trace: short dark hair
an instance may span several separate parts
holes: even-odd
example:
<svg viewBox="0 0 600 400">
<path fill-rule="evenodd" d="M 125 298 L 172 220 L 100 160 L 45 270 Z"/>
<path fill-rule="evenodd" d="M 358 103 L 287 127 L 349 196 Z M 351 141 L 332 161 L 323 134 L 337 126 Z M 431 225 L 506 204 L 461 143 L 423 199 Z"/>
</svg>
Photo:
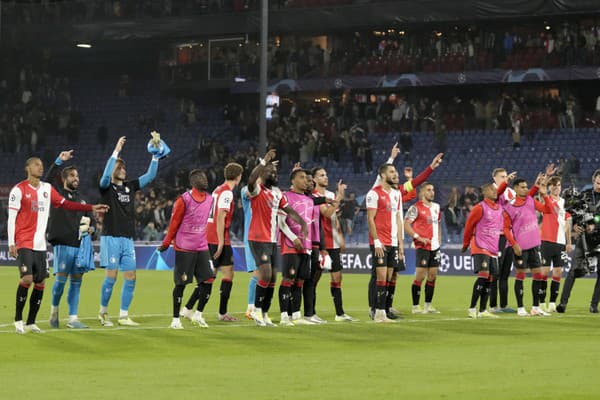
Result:
<svg viewBox="0 0 600 400">
<path fill-rule="evenodd" d="M 491 187 L 494 187 L 493 183 L 485 183 L 485 184 L 481 186 L 481 191 L 483 192 L 487 190 Z"/>
<path fill-rule="evenodd" d="M 419 193 L 425 190 L 426 187 L 429 186 L 435 187 L 434 184 L 428 181 L 425 182 L 419 186 Z"/>
<path fill-rule="evenodd" d="M 521 178 L 518 178 L 514 180 L 512 185 L 514 189 L 515 186 L 516 187 L 522 183 L 527 183 L 525 179 Z"/>
<path fill-rule="evenodd" d="M 316 176 L 316 173 L 320 170 L 325 170 L 325 171 L 327 170 L 323 167 L 321 166 L 317 166 L 313 168 L 312 169 L 310 175 L 314 176 L 312 177 Z"/>
<path fill-rule="evenodd" d="M 61 172 L 61 178 L 64 182 L 65 181 L 69 174 L 73 171 L 77 171 L 77 167 L 73 165 L 72 165 L 65 167 Z"/>
<path fill-rule="evenodd" d="M 206 178 L 206 175 L 204 171 L 200 169 L 194 169 L 189 172 L 188 178 L 190 183 L 191 187 L 197 187 L 198 185 L 198 181 L 203 174 Z"/>
<path fill-rule="evenodd" d="M 300 173 L 306 173 L 307 171 L 303 169 L 296 169 L 298 170 L 293 170 L 290 175 L 290 182 L 294 180 L 296 176 Z"/>
<path fill-rule="evenodd" d="M 390 163 L 385 163 L 381 165 L 380 165 L 378 169 L 378 174 L 380 175 L 384 172 L 390 167 L 394 167 L 394 165 Z"/>
<path fill-rule="evenodd" d="M 236 179 L 241 175 L 242 175 L 244 169 L 243 168 L 240 164 L 236 163 L 229 163 L 225 166 L 224 170 L 224 174 L 225 180 L 232 180 Z"/>
</svg>

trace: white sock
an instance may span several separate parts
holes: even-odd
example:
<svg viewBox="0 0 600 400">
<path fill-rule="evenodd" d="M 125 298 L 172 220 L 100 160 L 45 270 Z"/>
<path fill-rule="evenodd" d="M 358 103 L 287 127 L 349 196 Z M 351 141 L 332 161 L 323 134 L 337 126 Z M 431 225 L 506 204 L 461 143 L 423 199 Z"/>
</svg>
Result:
<svg viewBox="0 0 600 400">
<path fill-rule="evenodd" d="M 254 304 L 248 304 L 247 311 L 248 311 L 252 312 L 254 309 Z"/>
<path fill-rule="evenodd" d="M 103 314 L 108 313 L 107 307 L 103 306 L 101 306 L 100 309 L 100 314 Z"/>
<path fill-rule="evenodd" d="M 58 312 L 58 306 L 51 306 L 51 314 L 57 314 Z"/>
<path fill-rule="evenodd" d="M 180 318 L 176 317 L 175 316 L 172 320 L 173 323 L 180 322 Z"/>
<path fill-rule="evenodd" d="M 69 315 L 69 321 L 72 322 L 78 320 L 78 315 Z"/>
<path fill-rule="evenodd" d="M 431 303 L 426 303 L 428 302 L 424 303 L 425 308 L 427 309 L 431 307 Z"/>
<path fill-rule="evenodd" d="M 120 310 L 119 313 L 119 317 L 120 319 L 127 318 L 128 318 L 128 311 L 126 310 Z"/>
</svg>

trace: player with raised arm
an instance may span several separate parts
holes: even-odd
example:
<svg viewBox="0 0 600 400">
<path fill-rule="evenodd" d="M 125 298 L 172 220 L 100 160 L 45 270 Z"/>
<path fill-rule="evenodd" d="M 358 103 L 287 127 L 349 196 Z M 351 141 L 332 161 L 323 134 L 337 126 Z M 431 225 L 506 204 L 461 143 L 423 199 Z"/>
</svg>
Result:
<svg viewBox="0 0 600 400">
<path fill-rule="evenodd" d="M 396 185 L 401 194 L 399 215 L 401 220 L 403 220 L 403 204 L 417 197 L 417 192 L 416 188 L 428 179 L 432 172 L 441 165 L 443 157 L 443 153 L 439 153 L 433 159 L 430 165 L 415 178 L 412 178 L 412 168 L 408 167 L 404 168 L 405 183 L 401 185 Z M 395 295 L 395 291 L 398 272 L 405 269 L 404 258 L 403 253 L 398 261 L 398 267 L 389 269 L 389 275 L 386 281 L 387 288 L 386 295 L 386 316 L 390 319 L 397 319 L 400 314 L 393 309 L 393 300 Z M 377 291 L 376 284 L 377 279 L 376 274 L 376 266 L 372 270 L 368 293 L 370 316 L 373 320 L 375 312 L 375 299 Z M 385 165 L 392 166 L 400 150 L 397 143 L 392 148 L 390 156 Z M 381 185 L 382 179 L 382 175 L 378 174 L 377 178 L 371 190 L 376 190 Z M 401 222 L 400 226 L 401 234 L 398 239 L 399 243 L 403 246 L 404 230 L 403 224 Z M 376 196 L 377 192 L 372 195 Z"/>
<path fill-rule="evenodd" d="M 512 203 L 505 202 L 503 206 L 504 210 L 504 234 L 507 240 L 513 248 L 515 259 L 516 276 L 514 288 L 518 308 L 517 315 L 524 317 L 530 315 L 523 306 L 523 282 L 526 276 L 526 268 L 530 268 L 533 278 L 532 289 L 533 305 L 531 311 L 531 316 L 546 316 L 550 315 L 539 308 L 540 290 L 542 284 L 541 263 L 539 249 L 541 241 L 536 212 L 544 212 L 544 206 L 533 197 L 538 191 L 542 194 L 546 195 L 544 183 L 544 174 L 539 174 L 531 191 L 528 188 L 527 182 L 521 178 L 516 179 L 512 184 L 516 195 Z"/>
<path fill-rule="evenodd" d="M 90 224 L 94 216 L 88 212 L 70 212 L 61 208 L 53 208 L 50 212 L 47 240 L 52 244 L 54 253 L 53 264 L 55 279 L 52 289 L 52 301 L 49 321 L 52 328 L 59 328 L 59 305 L 68 278 L 70 283 L 67 295 L 67 299 L 69 307 L 69 320 L 66 326 L 73 329 L 89 328 L 78 319 L 78 308 L 83 275 L 91 266 L 81 267 L 77 262 L 82 236 L 90 234 L 94 231 Z M 60 195 L 71 201 L 85 204 L 78 191 L 79 185 L 79 175 L 76 167 L 72 165 L 62 168 L 61 175 L 62 186 L 57 185 L 55 188 Z M 50 182 L 54 176 L 56 170 L 73 157 L 73 150 L 61 152 L 46 174 L 46 181 Z"/>
<path fill-rule="evenodd" d="M 572 249 L 571 234 L 571 216 L 565 209 L 565 200 L 560 196 L 562 187 L 561 182 L 561 178 L 557 176 L 553 176 L 548 181 L 547 186 L 547 190 L 550 195 L 545 198 L 541 232 L 542 280 L 542 286 L 540 289 L 540 306 L 544 311 L 551 312 L 556 312 L 556 299 L 558 298 L 563 267 Z M 547 308 L 545 302 L 548 276 L 550 272 L 552 266 L 552 276 L 551 289 L 549 303 Z"/>
<path fill-rule="evenodd" d="M 180 310 L 185 287 L 196 278 L 197 286 L 192 295 L 193 299 L 198 299 L 197 311 L 191 316 L 187 316 L 195 324 L 203 328 L 209 328 L 203 316 L 203 312 L 211 294 L 214 275 L 207 236 L 207 224 L 212 211 L 213 197 L 207 194 L 208 180 L 205 173 L 195 168 L 189 175 L 189 179 L 192 189 L 181 195 L 175 202 L 167 234 L 158 250 L 165 251 L 173 242 L 176 253 L 175 258 L 173 300 L 173 317 L 170 328 L 175 329 L 183 329 L 180 318 Z M 193 300 L 192 306 L 197 301 Z"/>
<path fill-rule="evenodd" d="M 153 154 L 148 170 L 145 174 L 136 179 L 127 180 L 127 172 L 125 162 L 118 157 L 126 141 L 126 136 L 119 138 L 113 152 L 106 165 L 99 183 L 101 199 L 109 205 L 111 210 L 104 217 L 102 235 L 100 239 L 100 266 L 106 268 L 105 277 L 101 289 L 100 307 L 98 318 L 102 326 L 114 326 L 108 315 L 108 306 L 119 269 L 123 274 L 124 281 L 121 296 L 121 301 L 118 324 L 125 326 L 135 326 L 140 325 L 129 318 L 129 307 L 132 301 L 136 282 L 136 264 L 134 244 L 135 228 L 134 198 L 135 192 L 146 186 L 156 177 L 159 160 L 163 154 Z"/>
<path fill-rule="evenodd" d="M 271 304 L 276 280 L 277 232 L 277 216 L 280 209 L 286 212 L 291 219 L 301 225 L 303 235 L 307 235 L 307 225 L 300 215 L 288 205 L 287 201 L 280 190 L 276 186 L 278 182 L 277 170 L 271 161 L 275 158 L 275 150 L 269 150 L 261 162 L 254 169 L 248 178 L 247 190 L 251 199 L 252 215 L 248 236 L 249 240 L 249 245 L 259 270 L 259 280 L 256 287 L 255 302 L 255 308 L 251 315 L 258 326 L 274 326 L 267 314 Z M 262 183 L 257 183 L 259 176 Z"/>
<path fill-rule="evenodd" d="M 20 274 L 19 284 L 16 295 L 16 308 L 14 322 L 16 333 L 23 334 L 27 331 L 38 333 L 43 332 L 36 324 L 36 319 L 42 300 L 44 288 L 44 282 L 48 275 L 46 259 L 46 230 L 51 206 L 77 212 L 104 212 L 108 211 L 108 206 L 102 204 L 92 205 L 69 201 L 62 196 L 48 183 L 41 181 L 44 170 L 42 160 L 36 157 L 30 157 L 25 164 L 27 178 L 16 185 L 10 190 L 8 208 L 8 236 L 9 256 L 16 258 Z M 29 286 L 34 285 L 30 300 L 29 312 L 25 325 L 23 321 L 23 311 L 28 295 Z"/>
<path fill-rule="evenodd" d="M 440 247 L 442 242 L 441 219 L 440 205 L 434 202 L 435 194 L 434 185 L 430 183 L 424 183 L 419 190 L 419 200 L 408 209 L 404 223 L 404 227 L 406 234 L 413 238 L 413 242 L 416 249 L 416 266 L 415 279 L 412 286 L 413 314 L 432 313 L 440 313 L 431 305 L 433 297 L 441 255 Z M 422 282 L 426 279 L 425 296 L 425 306 L 423 310 L 420 306 L 420 298 Z"/>
<path fill-rule="evenodd" d="M 346 314 L 343 307 L 342 292 L 342 273 L 341 252 L 345 247 L 345 243 L 337 214 L 337 209 L 341 200 L 343 199 L 346 185 L 339 181 L 337 185 L 337 190 L 335 194 L 327 190 L 328 182 L 327 171 L 322 167 L 316 167 L 312 169 L 312 174 L 315 185 L 313 192 L 313 197 L 324 197 L 330 201 L 330 203 L 320 205 L 320 226 L 323 232 L 323 238 L 327 255 L 331 258 L 330 285 L 330 292 L 333 299 L 336 314 L 335 321 L 342 322 L 351 322 L 356 320 L 354 318 Z M 325 322 L 315 313 L 307 318 L 316 323 L 321 323 Z M 319 267 L 314 276 L 314 286 L 316 287 L 320 278 L 321 270 Z"/>
</svg>

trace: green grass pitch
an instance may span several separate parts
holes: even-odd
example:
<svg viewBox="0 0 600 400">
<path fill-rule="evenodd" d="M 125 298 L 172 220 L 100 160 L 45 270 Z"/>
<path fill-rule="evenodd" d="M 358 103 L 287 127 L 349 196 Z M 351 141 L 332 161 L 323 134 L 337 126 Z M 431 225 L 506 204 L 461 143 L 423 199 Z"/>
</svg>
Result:
<svg viewBox="0 0 600 400">
<path fill-rule="evenodd" d="M 395 303 L 406 319 L 396 324 L 378 325 L 368 321 L 366 302 L 367 275 L 345 275 L 343 288 L 346 311 L 362 321 L 350 324 L 334 322 L 327 275 L 323 276 L 319 288 L 317 306 L 320 315 L 331 322 L 320 326 L 258 328 L 242 317 L 246 306 L 247 273 L 237 273 L 229 309 L 241 320 L 234 324 L 217 323 L 218 279 L 205 314 L 210 329 L 194 328 L 187 320 L 183 331 L 170 331 L 172 276 L 170 272 L 140 271 L 131 313 L 142 325 L 138 328 L 102 328 L 95 319 L 103 270 L 95 271 L 85 276 L 79 316 L 93 329 L 76 331 L 65 329 L 51 330 L 47 323 L 53 279 L 48 280 L 39 320 L 45 334 L 15 335 L 12 323 L 18 272 L 13 268 L 0 268 L 0 399 L 14 399 L 28 396 L 39 399 L 393 399 L 595 399 L 600 397 L 597 378 L 600 365 L 600 318 L 587 310 L 593 286 L 591 279 L 577 281 L 567 314 L 541 318 L 519 318 L 514 315 L 503 315 L 499 320 L 468 320 L 466 312 L 474 277 L 439 277 L 434 302 L 442 315 L 409 315 L 411 277 L 399 279 Z M 121 282 L 119 277 L 109 310 L 114 317 L 118 310 Z M 67 314 L 66 289 L 61 306 L 62 318 Z M 278 321 L 278 303 L 275 299 L 271 316 Z M 528 278 L 525 286 L 528 293 L 532 282 Z"/>
</svg>

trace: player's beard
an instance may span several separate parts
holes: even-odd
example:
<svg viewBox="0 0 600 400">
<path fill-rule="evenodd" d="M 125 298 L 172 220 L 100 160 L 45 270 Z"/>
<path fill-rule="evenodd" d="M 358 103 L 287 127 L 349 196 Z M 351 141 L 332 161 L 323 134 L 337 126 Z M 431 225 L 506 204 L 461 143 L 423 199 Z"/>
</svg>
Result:
<svg viewBox="0 0 600 400">
<path fill-rule="evenodd" d="M 78 187 L 78 185 L 76 186 L 75 187 L 72 181 L 71 183 L 67 183 L 67 188 L 72 191 L 77 191 Z"/>
<path fill-rule="evenodd" d="M 386 179 L 386 183 L 391 187 L 397 189 L 398 187 L 398 183 L 393 181 L 392 179 Z"/>
</svg>

